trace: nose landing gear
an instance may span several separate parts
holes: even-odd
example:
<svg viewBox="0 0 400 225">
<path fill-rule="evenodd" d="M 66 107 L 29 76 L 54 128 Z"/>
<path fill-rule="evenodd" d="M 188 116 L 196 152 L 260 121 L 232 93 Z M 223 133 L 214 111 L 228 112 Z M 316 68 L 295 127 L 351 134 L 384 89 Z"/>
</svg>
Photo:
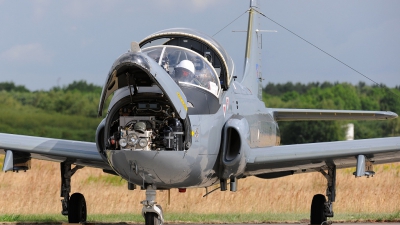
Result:
<svg viewBox="0 0 400 225">
<path fill-rule="evenodd" d="M 141 202 L 142 205 L 143 203 L 142 216 L 144 217 L 145 221 L 145 225 L 162 225 L 164 221 L 162 209 L 160 205 L 156 205 L 156 187 L 153 185 L 148 185 L 146 189 L 146 199 Z"/>
</svg>

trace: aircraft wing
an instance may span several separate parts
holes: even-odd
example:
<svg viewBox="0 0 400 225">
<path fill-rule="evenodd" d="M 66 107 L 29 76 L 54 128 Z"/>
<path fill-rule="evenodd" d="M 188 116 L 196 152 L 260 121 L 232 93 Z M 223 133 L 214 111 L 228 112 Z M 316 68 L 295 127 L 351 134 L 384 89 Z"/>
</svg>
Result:
<svg viewBox="0 0 400 225">
<path fill-rule="evenodd" d="M 327 164 L 335 164 L 337 168 L 355 167 L 357 162 L 357 155 L 364 155 L 368 160 L 374 164 L 380 164 L 394 162 L 400 162 L 400 137 L 391 137 L 387 138 L 383 138 L 369 139 L 346 141 L 328 142 L 279 146 L 249 149 L 246 153 L 246 162 L 247 160 L 245 175 L 263 175 L 267 178 L 274 178 L 273 173 L 279 176 L 307 172 L 313 172 L 325 169 Z M 273 177 L 268 177 L 269 173 Z"/>
<path fill-rule="evenodd" d="M 318 120 L 383 120 L 396 118 L 397 114 L 392 112 L 386 111 L 373 111 L 351 110 L 333 110 L 311 109 L 298 109 L 276 108 L 271 108 L 274 117 L 276 121 L 295 121 Z"/>
<path fill-rule="evenodd" d="M 6 150 L 11 150 L 16 155 L 38 159 L 59 162 L 67 161 L 77 165 L 93 167 L 109 170 L 111 170 L 110 166 L 103 160 L 98 151 L 95 143 L 47 138 L 10 134 L 0 133 L 0 153 L 5 154 Z"/>
</svg>

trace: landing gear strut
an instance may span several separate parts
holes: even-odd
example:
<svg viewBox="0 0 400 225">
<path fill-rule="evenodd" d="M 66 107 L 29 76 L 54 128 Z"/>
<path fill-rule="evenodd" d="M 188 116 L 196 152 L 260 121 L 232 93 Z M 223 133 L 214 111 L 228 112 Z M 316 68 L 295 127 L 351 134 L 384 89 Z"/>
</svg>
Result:
<svg viewBox="0 0 400 225">
<path fill-rule="evenodd" d="M 83 166 L 76 166 L 71 170 L 71 163 L 63 162 L 60 164 L 61 168 L 61 196 L 63 199 L 61 200 L 62 204 L 62 215 L 68 215 L 68 223 L 75 223 L 86 222 L 87 217 L 87 213 L 86 204 L 84 196 L 80 193 L 75 193 L 70 197 L 69 193 L 71 192 L 71 178 L 74 173 L 79 169 L 83 168 Z"/>
<path fill-rule="evenodd" d="M 321 169 L 320 171 L 324 176 L 327 180 L 327 186 L 326 195 L 328 199 L 326 202 L 325 196 L 321 194 L 314 195 L 311 206 L 310 221 L 311 224 L 320 224 L 327 221 L 327 217 L 334 217 L 333 206 L 333 202 L 335 201 L 336 189 L 336 166 L 332 164 L 333 165 L 328 165 L 328 173 Z"/>
<path fill-rule="evenodd" d="M 164 221 L 162 210 L 161 206 L 157 205 L 156 204 L 156 187 L 153 185 L 148 185 L 146 188 L 146 200 L 144 200 L 140 203 L 143 204 L 142 215 L 144 217 L 145 221 L 145 225 L 162 225 Z"/>
</svg>

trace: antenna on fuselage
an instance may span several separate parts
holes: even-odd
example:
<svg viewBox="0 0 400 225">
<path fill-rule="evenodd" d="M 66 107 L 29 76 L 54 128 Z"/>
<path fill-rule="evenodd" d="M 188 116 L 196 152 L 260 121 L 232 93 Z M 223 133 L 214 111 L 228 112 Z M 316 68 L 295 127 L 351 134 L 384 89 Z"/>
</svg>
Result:
<svg viewBox="0 0 400 225">
<path fill-rule="evenodd" d="M 141 49 L 138 43 L 136 42 L 131 42 L 131 46 L 130 51 L 133 52 L 141 52 Z"/>
</svg>

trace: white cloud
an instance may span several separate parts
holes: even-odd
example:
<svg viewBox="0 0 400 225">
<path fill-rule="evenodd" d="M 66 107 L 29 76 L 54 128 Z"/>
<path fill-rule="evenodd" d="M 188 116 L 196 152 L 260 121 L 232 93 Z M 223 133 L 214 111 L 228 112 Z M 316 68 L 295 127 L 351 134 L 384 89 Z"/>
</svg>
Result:
<svg viewBox="0 0 400 225">
<path fill-rule="evenodd" d="M 43 19 L 44 19 L 45 15 L 46 14 L 51 3 L 51 1 L 49 0 L 36 0 L 31 2 L 33 6 L 33 19 L 39 21 Z"/>
<path fill-rule="evenodd" d="M 47 63 L 51 62 L 54 54 L 53 54 L 49 51 L 45 50 L 41 44 L 35 43 L 31 43 L 33 44 L 20 45 L 16 45 L 5 51 L 0 54 L 0 58 L 7 61 L 12 62 L 34 63 Z"/>
</svg>

